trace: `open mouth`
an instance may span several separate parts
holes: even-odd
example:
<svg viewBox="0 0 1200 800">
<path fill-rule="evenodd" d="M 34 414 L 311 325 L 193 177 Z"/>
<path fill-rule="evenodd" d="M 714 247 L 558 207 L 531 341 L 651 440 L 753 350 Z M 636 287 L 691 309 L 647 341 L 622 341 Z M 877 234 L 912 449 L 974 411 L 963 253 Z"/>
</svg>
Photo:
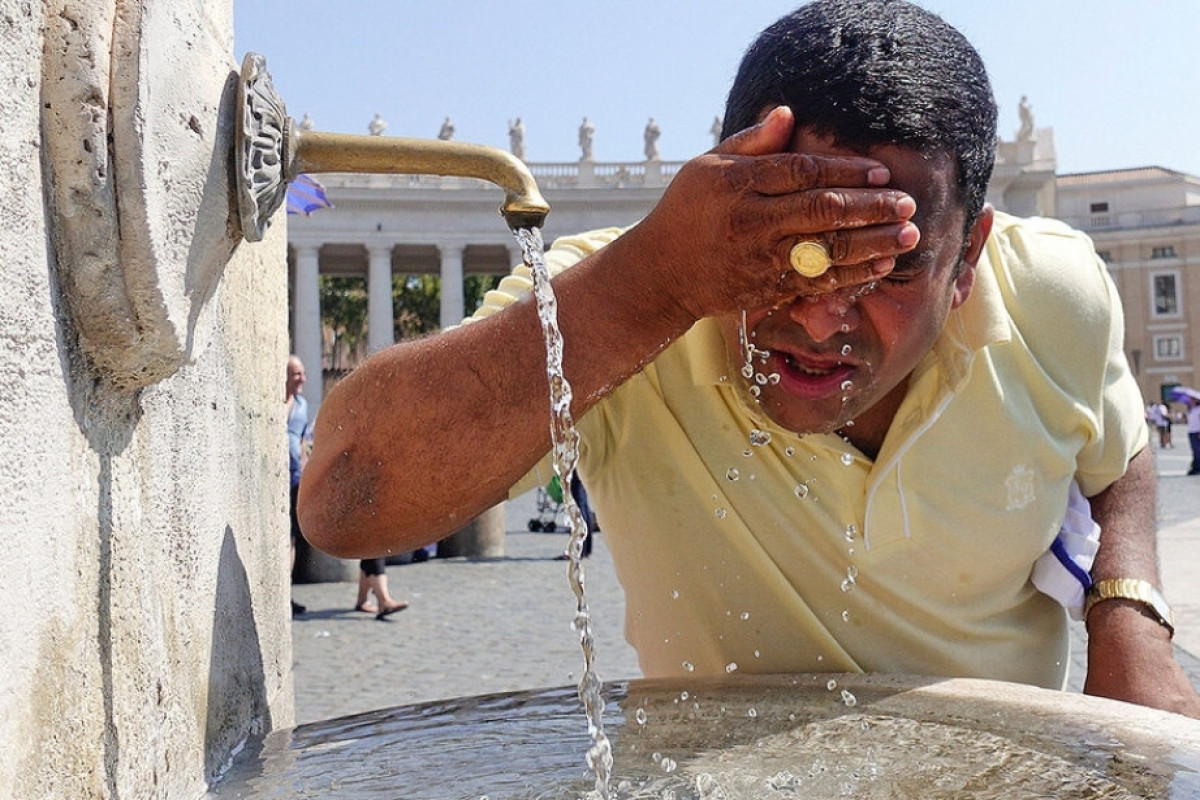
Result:
<svg viewBox="0 0 1200 800">
<path fill-rule="evenodd" d="M 809 399 L 820 399 L 845 393 L 849 388 L 846 384 L 852 380 L 858 369 L 854 366 L 841 360 L 827 360 L 798 357 L 794 354 L 777 351 L 771 355 L 772 368 L 780 374 L 780 386 L 788 393 Z"/>
</svg>

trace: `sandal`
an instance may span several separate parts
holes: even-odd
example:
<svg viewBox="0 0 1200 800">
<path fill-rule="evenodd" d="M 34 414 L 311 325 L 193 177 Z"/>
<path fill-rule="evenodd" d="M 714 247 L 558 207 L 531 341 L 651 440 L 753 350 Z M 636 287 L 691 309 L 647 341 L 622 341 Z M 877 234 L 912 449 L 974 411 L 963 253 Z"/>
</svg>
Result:
<svg viewBox="0 0 1200 800">
<path fill-rule="evenodd" d="M 378 608 L 376 606 L 365 603 L 357 603 L 354 610 L 359 612 L 373 614 L 378 612 Z"/>
<path fill-rule="evenodd" d="M 409 605 L 407 601 L 398 601 L 395 605 L 381 609 L 376 615 L 376 620 L 384 620 L 392 614 L 406 609 Z"/>
</svg>

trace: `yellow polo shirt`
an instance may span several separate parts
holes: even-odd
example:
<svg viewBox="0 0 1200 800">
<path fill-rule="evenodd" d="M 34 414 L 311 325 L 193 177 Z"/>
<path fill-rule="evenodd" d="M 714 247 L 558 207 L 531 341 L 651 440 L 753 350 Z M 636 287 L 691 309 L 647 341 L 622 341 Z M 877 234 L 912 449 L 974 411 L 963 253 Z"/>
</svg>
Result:
<svg viewBox="0 0 1200 800">
<path fill-rule="evenodd" d="M 721 336 L 712 320 L 703 320 L 579 421 L 582 440 L 581 474 L 601 523 L 627 599 L 626 633 L 647 676 L 814 671 L 874 671 L 1004 679 L 1058 688 L 1066 680 L 1068 641 L 1066 612 L 1029 582 L 1033 561 L 1050 546 L 1062 521 L 1072 478 L 1091 496 L 1122 475 L 1127 461 L 1147 442 L 1140 394 L 1122 355 L 1122 314 L 1114 287 L 1086 237 L 1050 219 L 1019 220 L 999 213 L 969 300 L 951 314 L 944 332 L 918 368 L 876 461 L 834 435 L 799 436 L 777 427 L 747 400 L 740 375 L 728 373 Z M 554 274 L 621 234 L 610 229 L 561 240 L 547 254 Z M 520 268 L 487 298 L 476 318 L 495 312 L 529 289 L 528 272 Z M 549 478 L 544 461 L 513 495 Z M 751 430 L 767 431 L 769 442 L 751 443 Z"/>
</svg>

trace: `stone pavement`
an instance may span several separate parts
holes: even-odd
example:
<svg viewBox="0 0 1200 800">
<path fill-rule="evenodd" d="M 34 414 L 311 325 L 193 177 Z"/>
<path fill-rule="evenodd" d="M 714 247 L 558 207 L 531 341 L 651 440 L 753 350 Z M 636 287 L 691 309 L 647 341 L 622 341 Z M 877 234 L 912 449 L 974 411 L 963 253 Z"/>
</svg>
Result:
<svg viewBox="0 0 1200 800">
<path fill-rule="evenodd" d="M 349 582 L 293 586 L 294 599 L 308 606 L 309 614 L 293 622 L 296 724 L 431 700 L 506 691 L 574 685 L 584 666 L 577 635 L 571 628 L 576 604 L 567 580 L 567 563 L 554 560 L 567 543 L 566 533 L 529 533 L 526 522 L 538 512 L 533 493 L 506 504 L 506 558 L 494 560 L 441 559 L 388 568 L 391 594 L 412 604 L 385 622 L 352 610 L 357 586 Z M 1176 611 L 1178 654 L 1196 686 L 1200 682 L 1200 637 L 1200 477 L 1185 477 L 1190 458 L 1185 429 L 1176 425 L 1174 450 L 1154 448 L 1160 477 L 1160 550 L 1164 591 Z M 596 536 L 593 557 L 584 562 L 589 604 L 597 643 L 597 671 L 603 681 L 640 677 L 635 653 L 622 637 L 624 601 L 602 534 Z M 1076 626 L 1073 644 L 1073 685 L 1077 688 L 1085 667 L 1083 626 Z"/>
</svg>

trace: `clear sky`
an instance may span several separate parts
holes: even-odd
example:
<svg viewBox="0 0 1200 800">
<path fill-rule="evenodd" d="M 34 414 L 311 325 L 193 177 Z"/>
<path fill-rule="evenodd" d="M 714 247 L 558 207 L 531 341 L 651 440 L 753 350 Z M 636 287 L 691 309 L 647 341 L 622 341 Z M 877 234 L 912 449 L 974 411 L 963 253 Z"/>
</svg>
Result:
<svg viewBox="0 0 1200 800">
<path fill-rule="evenodd" d="M 235 52 L 239 60 L 247 50 L 261 53 L 291 116 L 311 115 L 319 131 L 362 133 L 377 112 L 388 124 L 388 135 L 435 137 L 445 117 L 453 119 L 457 139 L 508 148 L 508 121 L 519 116 L 525 123 L 529 161 L 577 161 L 577 132 L 584 115 L 596 126 L 594 154 L 598 161 L 641 161 L 642 131 L 651 116 L 663 131 L 658 147 L 664 160 L 685 160 L 711 147 L 711 128 L 743 51 L 758 31 L 799 4 L 798 0 L 527 0 L 511 3 L 486 0 L 235 0 Z M 1007 140 L 1015 135 L 1019 97 L 1027 94 L 1038 126 L 1054 128 L 1060 173 L 1158 165 L 1200 176 L 1200 0 L 919 0 L 961 30 L 982 52 L 1001 111 L 1000 134 Z"/>
</svg>

